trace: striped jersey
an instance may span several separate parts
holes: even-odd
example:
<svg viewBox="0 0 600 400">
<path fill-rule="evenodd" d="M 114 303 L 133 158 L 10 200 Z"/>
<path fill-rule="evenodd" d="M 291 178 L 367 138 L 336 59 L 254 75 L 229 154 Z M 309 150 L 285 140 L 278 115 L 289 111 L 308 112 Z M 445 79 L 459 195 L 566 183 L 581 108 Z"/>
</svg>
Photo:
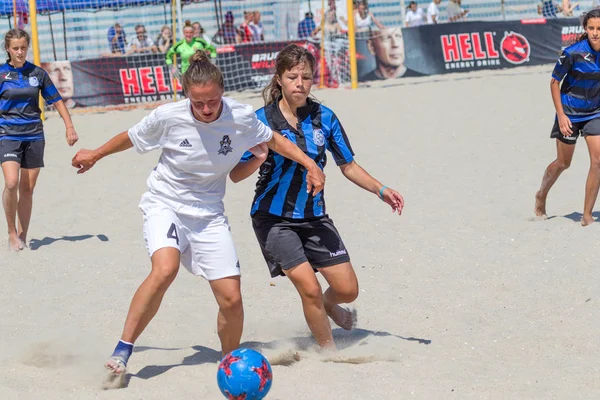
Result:
<svg viewBox="0 0 600 400">
<path fill-rule="evenodd" d="M 43 125 L 41 119 L 41 110 L 39 106 L 39 97 L 40 91 L 47 104 L 52 104 L 62 99 L 58 91 L 45 71 L 41 68 L 27 61 L 22 68 L 15 68 L 8 64 L 0 65 L 0 139 L 24 140 L 43 140 Z"/>
<path fill-rule="evenodd" d="M 354 154 L 344 129 L 333 111 L 309 98 L 307 105 L 298 109 L 298 125 L 294 127 L 287 122 L 279 107 L 280 99 L 256 111 L 258 119 L 294 143 L 310 157 L 323 170 L 327 161 L 326 150 L 330 151 L 337 166 L 353 161 Z M 301 165 L 274 152 L 270 149 L 267 158 L 260 168 L 251 214 L 261 211 L 286 218 L 301 219 L 325 216 L 326 212 L 324 190 L 314 196 L 306 191 L 306 169 Z M 254 157 L 248 150 L 240 161 L 245 162 Z"/>
<path fill-rule="evenodd" d="M 589 120 L 600 116 L 600 53 L 593 50 L 590 45 L 588 40 L 583 40 L 564 49 L 557 62 L 551 76 L 558 81 L 562 81 L 561 88 L 561 101 L 565 113 L 573 123 Z"/>
</svg>

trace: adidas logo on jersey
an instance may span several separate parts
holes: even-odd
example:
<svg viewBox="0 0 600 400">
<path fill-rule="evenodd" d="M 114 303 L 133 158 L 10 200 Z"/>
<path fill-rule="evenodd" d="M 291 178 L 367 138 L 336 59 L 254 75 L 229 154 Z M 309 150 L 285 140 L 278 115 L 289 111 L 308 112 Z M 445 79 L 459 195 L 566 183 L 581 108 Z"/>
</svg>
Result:
<svg viewBox="0 0 600 400">
<path fill-rule="evenodd" d="M 186 138 L 185 140 L 184 140 L 180 143 L 179 147 L 186 147 L 191 148 L 192 146 Z"/>
</svg>

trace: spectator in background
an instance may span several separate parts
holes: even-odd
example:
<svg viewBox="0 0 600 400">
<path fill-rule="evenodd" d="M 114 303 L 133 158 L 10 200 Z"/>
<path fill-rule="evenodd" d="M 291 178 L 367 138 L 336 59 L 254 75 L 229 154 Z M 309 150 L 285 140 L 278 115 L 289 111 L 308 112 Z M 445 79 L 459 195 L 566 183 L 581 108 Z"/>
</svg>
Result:
<svg viewBox="0 0 600 400">
<path fill-rule="evenodd" d="M 328 42 L 332 40 L 337 36 L 343 34 L 342 29 L 338 21 L 336 16 L 335 11 L 330 9 L 327 12 L 325 16 L 324 30 L 326 41 Z M 315 28 L 311 34 L 311 36 L 316 36 L 321 30 L 321 24 Z"/>
<path fill-rule="evenodd" d="M 183 39 L 170 48 L 165 57 L 166 64 L 170 66 L 171 75 L 179 79 L 179 72 L 176 65 L 173 64 L 173 56 L 177 54 L 177 59 L 181 61 L 181 74 L 184 74 L 189 67 L 190 66 L 189 59 L 197 50 L 203 50 L 211 58 L 217 58 L 217 53 L 215 47 L 206 43 L 203 39 L 194 37 L 194 29 L 190 21 L 186 19 L 183 30 L 184 38 Z"/>
<path fill-rule="evenodd" d="M 562 12 L 562 6 L 552 0 L 545 0 L 537 5 L 537 12 L 541 15 L 546 18 L 558 18 L 557 14 Z"/>
<path fill-rule="evenodd" d="M 119 23 L 116 23 L 108 29 L 107 35 L 109 46 L 111 53 L 124 54 L 127 43 L 126 39 L 126 35 L 122 27 Z"/>
<path fill-rule="evenodd" d="M 239 35 L 241 43 L 248 43 L 252 42 L 254 38 L 252 30 L 250 27 L 250 25 L 254 18 L 253 12 L 248 11 L 244 11 L 244 21 L 239 27 Z"/>
<path fill-rule="evenodd" d="M 573 17 L 574 13 L 573 12 L 574 10 L 578 10 L 580 7 L 579 3 L 571 4 L 571 0 L 562 0 L 562 9 L 563 17 Z"/>
<path fill-rule="evenodd" d="M 311 36 L 314 31 L 315 31 L 316 27 L 313 14 L 309 11 L 310 12 L 305 13 L 305 18 L 299 22 L 298 27 L 298 38 L 303 39 Z"/>
<path fill-rule="evenodd" d="M 234 17 L 232 11 L 227 11 L 225 16 L 225 20 L 217 32 L 212 39 L 213 42 L 219 44 L 235 44 L 239 42 L 239 35 L 237 30 L 234 24 Z"/>
<path fill-rule="evenodd" d="M 264 41 L 264 30 L 261 20 L 260 22 L 261 14 L 259 11 L 254 11 L 253 14 L 253 18 L 251 22 L 249 24 L 251 30 L 253 34 L 253 41 L 255 42 Z"/>
<path fill-rule="evenodd" d="M 208 44 L 212 44 L 212 40 L 208 34 L 206 34 L 205 29 L 201 26 L 200 22 L 194 22 L 192 25 L 194 29 L 194 37 L 202 39 L 208 43 Z"/>
<path fill-rule="evenodd" d="M 439 15 L 440 15 L 439 11 L 438 6 L 441 2 L 441 0 L 433 0 L 429 5 L 427 11 L 427 23 L 430 24 L 435 24 L 439 23 Z"/>
<path fill-rule="evenodd" d="M 153 40 L 147 36 L 147 33 L 144 24 L 139 24 L 135 26 L 135 31 L 136 35 L 134 39 L 132 39 L 127 52 L 128 54 L 133 53 L 157 53 L 158 49 Z"/>
<path fill-rule="evenodd" d="M 332 10 L 334 11 L 343 33 L 347 33 L 348 27 L 348 11 L 345 6 L 347 0 L 341 0 L 344 4 L 344 7 L 338 9 L 336 3 L 340 3 L 340 0 L 332 0 L 328 0 L 328 10 Z M 356 1 L 353 1 L 353 5 L 352 12 L 349 14 L 352 15 L 356 9 Z M 364 5 L 367 5 L 366 1 Z"/>
<path fill-rule="evenodd" d="M 327 87 L 334 88 L 338 87 L 342 79 L 343 68 L 342 65 L 345 54 L 345 45 L 347 42 L 347 38 L 340 25 L 334 9 L 329 9 L 325 16 L 325 23 L 322 25 L 318 25 L 311 35 L 316 36 L 320 31 L 323 26 L 324 41 L 325 69 L 319 72 L 325 75 L 325 83 Z"/>
<path fill-rule="evenodd" d="M 461 7 L 461 0 L 449 0 L 446 10 L 448 22 L 458 22 L 465 21 L 467 17 L 469 11 Z"/>
<path fill-rule="evenodd" d="M 355 30 L 357 33 L 364 32 L 368 32 L 373 23 L 380 29 L 385 29 L 384 25 L 380 23 L 368 9 L 364 1 L 359 1 L 354 11 L 355 25 Z"/>
<path fill-rule="evenodd" d="M 170 26 L 164 25 L 161 30 L 161 31 L 156 40 L 156 44 L 159 52 L 162 53 L 166 53 L 173 44 L 172 34 Z"/>
<path fill-rule="evenodd" d="M 74 86 L 72 70 L 70 61 L 52 61 L 54 62 L 42 63 L 42 68 L 45 69 L 61 96 L 65 105 L 69 109 L 71 109 L 78 106 L 74 99 Z"/>
<path fill-rule="evenodd" d="M 417 3 L 414 1 L 410 1 L 406 14 L 405 22 L 407 27 L 413 27 L 423 25 L 426 21 L 426 17 L 422 9 L 417 7 Z"/>
</svg>

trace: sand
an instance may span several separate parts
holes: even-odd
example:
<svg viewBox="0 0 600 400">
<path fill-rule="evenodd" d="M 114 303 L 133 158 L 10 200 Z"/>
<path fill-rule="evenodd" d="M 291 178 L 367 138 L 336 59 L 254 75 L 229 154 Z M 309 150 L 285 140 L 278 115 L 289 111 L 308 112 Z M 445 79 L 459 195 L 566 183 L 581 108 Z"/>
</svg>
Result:
<svg viewBox="0 0 600 400">
<path fill-rule="evenodd" d="M 600 232 L 600 223 L 583 228 L 580 223 L 589 160 L 585 143 L 578 143 L 573 162 L 549 194 L 547 221 L 532 221 L 534 200 L 544 169 L 555 157 L 555 143 L 548 138 L 554 117 L 549 91 L 551 66 L 399 80 L 353 90 L 323 90 L 314 93 L 340 116 L 356 153 L 356 160 L 378 179 L 403 194 L 407 206 L 399 217 L 377 198 L 346 181 L 329 157 L 326 193 L 328 211 L 343 236 L 359 278 L 359 325 L 352 334 L 335 329 L 340 355 L 326 360 L 314 353 L 297 294 L 286 278 L 271 279 L 252 231 L 249 214 L 255 178 L 227 186 L 226 208 L 241 261 L 246 319 L 242 346 L 260 349 L 273 363 L 274 382 L 268 399 L 567 399 L 600 397 L 599 304 L 596 245 Z M 16 254 L 7 252 L 5 228 L 0 235 L 0 399 L 221 399 L 216 382 L 219 345 L 216 329 L 216 305 L 206 282 L 182 269 L 156 317 L 135 345 L 125 389 L 102 391 L 103 365 L 119 338 L 130 299 L 150 268 L 143 240 L 141 214 L 137 207 L 147 177 L 160 153 L 141 156 L 130 150 L 103 160 L 86 174 L 77 176 L 69 161 L 78 148 L 93 148 L 139 121 L 149 110 L 77 115 L 73 119 L 82 140 L 73 148 L 66 146 L 61 120 L 52 114 L 46 123 L 46 162 L 35 193 L 30 249 Z M 258 107 L 261 100 L 253 93 L 233 95 Z M 289 358 L 296 350 L 303 355 L 298 363 Z"/>
</svg>

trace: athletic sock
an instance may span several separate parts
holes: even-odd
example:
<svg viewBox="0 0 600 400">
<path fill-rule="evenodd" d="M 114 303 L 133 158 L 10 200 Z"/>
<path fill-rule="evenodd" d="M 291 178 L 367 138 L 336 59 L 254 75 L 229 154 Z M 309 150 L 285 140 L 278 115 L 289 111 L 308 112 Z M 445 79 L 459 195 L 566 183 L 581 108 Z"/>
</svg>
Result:
<svg viewBox="0 0 600 400">
<path fill-rule="evenodd" d="M 111 358 L 115 358 L 121 360 L 126 366 L 129 359 L 132 353 L 133 349 L 133 344 L 131 343 L 120 340 L 117 345 L 111 357 Z"/>
</svg>

